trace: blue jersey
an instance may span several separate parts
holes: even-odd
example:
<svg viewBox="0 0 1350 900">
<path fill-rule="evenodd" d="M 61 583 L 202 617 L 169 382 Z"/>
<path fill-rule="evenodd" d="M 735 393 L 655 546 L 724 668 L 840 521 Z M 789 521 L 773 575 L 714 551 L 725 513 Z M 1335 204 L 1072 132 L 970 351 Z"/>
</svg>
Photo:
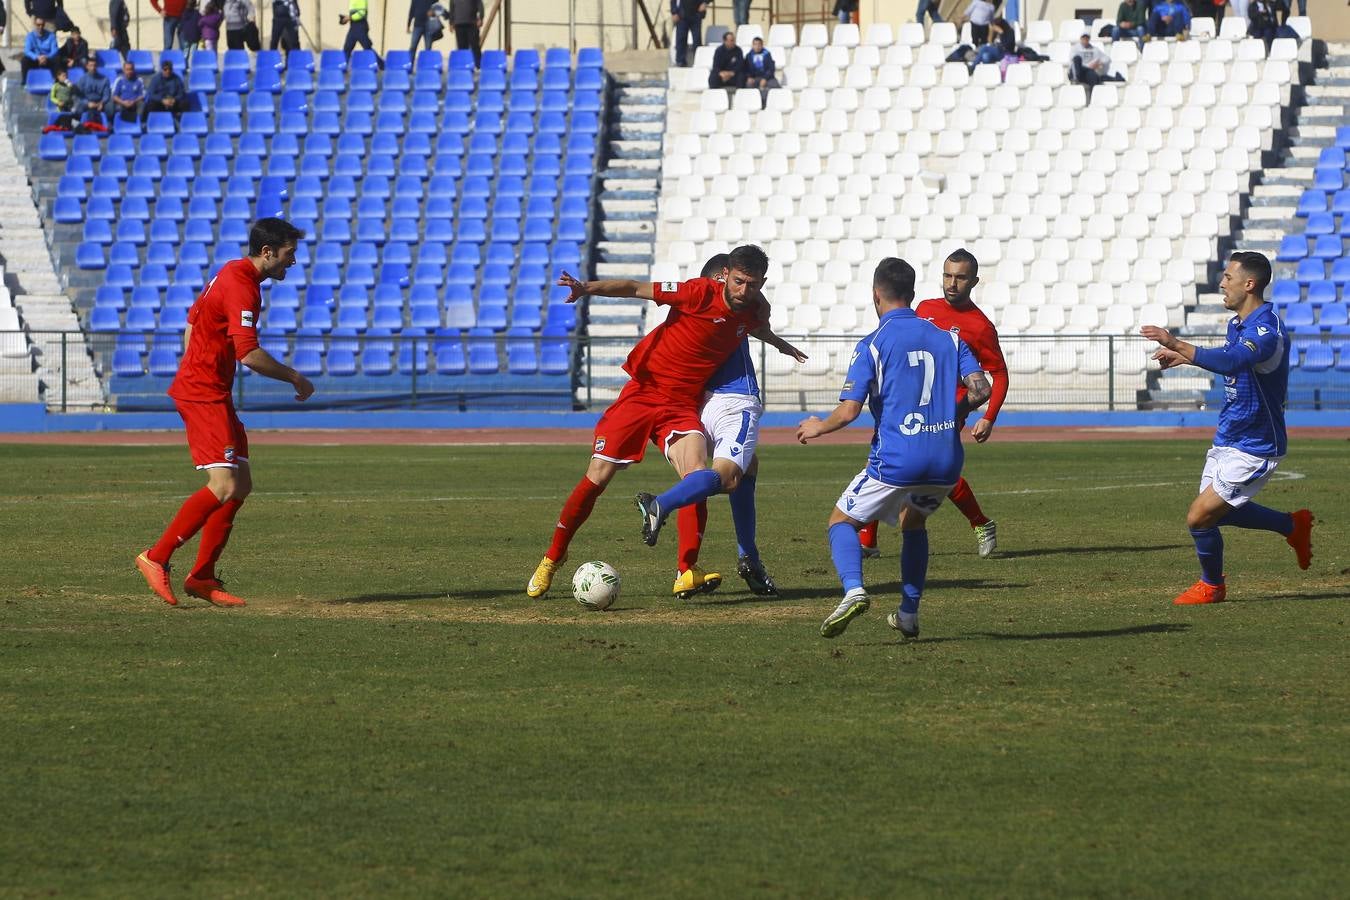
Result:
<svg viewBox="0 0 1350 900">
<path fill-rule="evenodd" d="M 982 370 L 968 347 L 955 335 L 917 317 L 912 309 L 900 308 L 883 315 L 876 330 L 857 344 L 840 400 L 868 401 L 876 423 L 867 472 L 875 479 L 894 486 L 955 484 L 960 475 L 964 457 L 957 418 L 957 388 L 966 376 Z"/>
<path fill-rule="evenodd" d="M 742 341 L 739 348 L 721 365 L 707 383 L 706 391 L 716 394 L 736 394 L 747 395 L 762 399 L 752 360 L 748 337 Z"/>
<path fill-rule="evenodd" d="M 1288 384 L 1290 348 L 1284 325 L 1271 304 L 1264 303 L 1243 320 L 1235 316 L 1229 323 L 1223 348 L 1196 348 L 1195 365 L 1224 376 L 1224 400 L 1214 441 L 1215 446 L 1232 447 L 1255 456 L 1282 457 L 1287 453 L 1287 442 L 1284 409 Z"/>
</svg>

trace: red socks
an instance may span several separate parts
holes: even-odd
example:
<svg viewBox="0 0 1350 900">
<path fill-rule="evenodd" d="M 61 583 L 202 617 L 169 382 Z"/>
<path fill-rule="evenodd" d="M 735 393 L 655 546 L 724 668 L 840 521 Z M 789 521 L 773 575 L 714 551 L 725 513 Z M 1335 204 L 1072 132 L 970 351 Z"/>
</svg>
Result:
<svg viewBox="0 0 1350 900">
<path fill-rule="evenodd" d="M 223 506 L 214 493 L 204 486 L 186 500 L 160 539 L 147 553 L 148 559 L 160 564 L 167 564 L 174 551 L 201 530 L 213 513 Z"/>
<path fill-rule="evenodd" d="M 232 499 L 222 504 L 210 515 L 202 529 L 198 556 L 190 575 L 193 579 L 208 580 L 216 580 L 215 566 L 228 541 L 235 516 L 244 501 Z"/>
<path fill-rule="evenodd" d="M 969 521 L 972 528 L 985 524 L 990 521 L 988 517 L 984 515 L 976 498 L 967 481 L 962 477 L 950 493 L 949 498 L 956 505 Z"/>
<path fill-rule="evenodd" d="M 559 561 L 566 555 L 569 544 L 575 533 L 590 515 L 596 501 L 605 489 L 584 476 L 574 488 L 565 503 L 559 516 L 550 547 L 546 554 L 549 559 Z"/>
<path fill-rule="evenodd" d="M 862 546 L 870 548 L 875 548 L 877 544 L 878 521 L 872 521 L 863 526 L 859 531 L 860 542 Z"/>
<path fill-rule="evenodd" d="M 682 573 L 696 565 L 708 516 L 706 502 L 699 502 L 692 505 L 680 507 L 677 512 L 677 521 L 679 541 L 678 552 L 678 572 Z"/>
</svg>

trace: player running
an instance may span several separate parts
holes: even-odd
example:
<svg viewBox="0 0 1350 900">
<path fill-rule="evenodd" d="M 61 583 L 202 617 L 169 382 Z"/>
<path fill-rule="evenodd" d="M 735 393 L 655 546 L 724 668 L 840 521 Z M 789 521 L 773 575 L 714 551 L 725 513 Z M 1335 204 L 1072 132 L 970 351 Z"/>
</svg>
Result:
<svg viewBox="0 0 1350 900">
<path fill-rule="evenodd" d="M 992 392 L 982 417 L 972 428 L 971 434 L 976 441 L 982 443 L 990 437 L 997 416 L 1006 397 L 1009 385 L 1007 368 L 993 323 L 972 301 L 971 292 L 979 282 L 977 259 L 964 248 L 952 252 L 945 261 L 943 271 L 943 297 L 923 301 L 915 308 L 918 316 L 958 335 L 992 379 Z M 968 482 L 962 476 L 951 492 L 950 499 L 966 517 L 976 534 L 979 557 L 988 558 L 997 547 L 996 522 L 984 514 Z M 862 531 L 865 557 L 879 556 L 876 535 L 876 523 L 872 522 Z M 958 431 L 965 426 L 965 416 L 958 421 Z M 958 386 L 958 400 L 965 390 L 964 386 Z"/>
<path fill-rule="evenodd" d="M 842 493 L 829 519 L 828 532 L 832 558 L 844 591 L 844 599 L 821 625 L 821 637 L 832 638 L 842 634 L 851 620 L 866 611 L 871 604 L 862 580 L 862 551 L 858 533 L 865 523 L 878 519 L 902 528 L 901 574 L 903 595 L 898 610 L 888 616 L 888 624 L 910 640 L 919 636 L 919 605 L 926 577 L 929 554 L 926 521 L 959 479 L 964 456 L 958 424 L 962 417 L 989 397 L 990 384 L 970 350 L 957 336 L 919 318 L 910 307 L 914 298 L 915 270 L 903 260 L 888 257 L 876 269 L 873 282 L 873 303 L 879 318 L 878 328 L 857 344 L 837 407 L 825 421 L 813 416 L 801 422 L 796 437 L 802 443 L 847 426 L 859 416 L 865 399 L 877 423 L 867 466 Z M 957 384 L 965 386 L 964 396 L 957 398 Z"/>
<path fill-rule="evenodd" d="M 186 593 L 219 606 L 245 606 L 245 600 L 226 592 L 214 568 L 228 541 L 234 519 L 252 487 L 247 434 L 233 407 L 231 392 L 238 361 L 259 374 L 294 386 L 296 400 L 305 401 L 315 390 L 308 378 L 276 360 L 258 345 L 256 330 L 261 308 L 260 284 L 264 279 L 284 280 L 304 232 L 277 217 L 258 220 L 250 229 L 248 257 L 225 264 L 190 308 L 184 337 L 185 351 L 168 393 L 183 420 L 193 464 L 207 473 L 207 485 L 187 499 L 156 544 L 136 558 L 136 565 L 153 591 L 170 606 L 178 603 L 171 586 L 169 561 L 174 551 L 201 530 L 202 536 L 196 561 L 185 581 Z"/>
<path fill-rule="evenodd" d="M 706 384 L 701 417 L 704 429 L 712 442 L 714 459 L 725 459 L 742 473 L 739 486 L 728 494 L 738 548 L 738 573 L 756 596 L 778 597 L 776 585 L 763 566 L 757 547 L 755 493 L 758 465 L 756 448 L 763 405 L 747 337 Z M 680 508 L 677 517 L 679 543 L 677 578 L 671 592 L 681 599 L 689 599 L 699 593 L 712 592 L 721 584 L 722 575 L 704 571 L 696 565 L 707 520 L 706 501 Z M 730 260 L 729 254 L 717 254 L 708 260 L 699 277 L 725 280 Z"/>
<path fill-rule="evenodd" d="M 1223 348 L 1201 348 L 1173 337 L 1164 327 L 1143 326 L 1141 335 L 1162 345 L 1153 357 L 1165 369 L 1187 363 L 1224 376 L 1225 398 L 1213 444 L 1206 456 L 1199 493 L 1188 510 L 1187 521 L 1201 567 L 1201 579 L 1173 600 L 1178 606 L 1221 602 L 1226 598 L 1221 525 L 1281 533 L 1295 552 L 1299 568 L 1308 569 L 1312 558 L 1311 537 L 1315 517 L 1305 508 L 1287 514 L 1251 502 L 1271 476 L 1287 451 L 1284 406 L 1288 383 L 1290 347 L 1283 322 L 1262 295 L 1272 276 L 1270 261 L 1258 252 L 1236 252 L 1231 256 L 1220 282 L 1224 306 L 1236 314 L 1229 322 Z"/>
<path fill-rule="evenodd" d="M 769 262 L 761 248 L 744 244 L 731 252 L 726 282 L 698 278 L 687 282 L 641 283 L 633 281 L 582 282 L 565 273 L 558 283 L 570 289 L 569 303 L 583 296 L 639 297 L 672 307 L 668 319 L 635 345 L 623 367 L 631 379 L 596 425 L 591 463 L 563 506 L 550 546 L 527 585 L 527 595 L 535 598 L 545 595 L 577 529 L 585 522 L 600 494 L 618 471 L 641 460 L 648 440 L 659 446 L 682 479 L 663 495 L 665 513 L 701 500 L 721 490 L 735 490 L 740 473 L 724 460 L 715 460 L 713 468 L 707 466 L 707 446 L 698 412 L 705 384 L 734 351 L 746 334 L 753 334 L 802 361 L 806 357 L 774 335 L 768 326 L 769 311 L 760 294 Z M 648 545 L 654 545 L 663 515 L 653 528 L 644 510 L 643 535 Z"/>
</svg>

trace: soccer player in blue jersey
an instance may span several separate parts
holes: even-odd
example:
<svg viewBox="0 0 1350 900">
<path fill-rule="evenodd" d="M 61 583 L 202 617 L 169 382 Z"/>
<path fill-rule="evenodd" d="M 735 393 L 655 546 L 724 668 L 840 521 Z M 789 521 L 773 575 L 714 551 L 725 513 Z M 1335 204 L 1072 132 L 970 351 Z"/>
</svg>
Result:
<svg viewBox="0 0 1350 900">
<path fill-rule="evenodd" d="M 901 574 L 903 595 L 898 610 L 888 616 L 888 624 L 910 640 L 919 636 L 919 605 L 926 578 L 929 554 L 926 521 L 959 480 L 964 456 L 957 422 L 988 399 L 992 386 L 969 348 L 958 336 L 917 317 L 911 308 L 916 277 L 914 269 L 901 259 L 887 258 L 878 265 L 873 278 L 873 303 L 879 318 L 878 328 L 858 343 L 836 409 L 824 421 L 813 415 L 800 424 L 796 437 L 802 443 L 847 426 L 859 416 L 866 401 L 877 424 L 866 468 L 846 487 L 829 519 L 828 532 L 832 557 L 844 591 L 844 599 L 821 626 L 821 636 L 831 639 L 843 633 L 850 622 L 871 605 L 862 580 L 862 549 L 858 532 L 869 521 L 880 520 L 902 528 Z M 966 386 L 965 397 L 957 400 L 957 384 Z"/>
<path fill-rule="evenodd" d="M 755 595 L 778 597 L 776 585 L 765 569 L 757 549 L 755 492 L 758 467 L 756 448 L 763 403 L 748 341 L 745 337 L 738 348 L 707 382 L 700 416 L 709 438 L 714 459 L 726 460 L 742 474 L 738 484 L 728 495 L 738 547 L 738 572 Z M 688 599 L 699 593 L 714 591 L 722 581 L 720 573 L 704 571 L 696 565 L 707 520 L 706 502 L 681 507 L 677 514 L 679 541 L 677 578 L 671 591 L 681 599 Z M 730 263 L 730 255 L 723 253 L 710 258 L 699 275 L 703 278 L 724 279 Z"/>
<path fill-rule="evenodd" d="M 1308 569 L 1311 561 L 1311 532 L 1315 517 L 1305 508 L 1287 514 L 1251 502 L 1271 476 L 1287 451 L 1284 406 L 1288 383 L 1290 347 L 1283 322 L 1262 295 L 1273 275 L 1268 258 L 1257 252 L 1236 252 L 1231 256 L 1220 283 L 1224 306 L 1235 314 L 1229 323 L 1223 347 L 1201 348 L 1172 336 L 1164 327 L 1144 326 L 1140 333 L 1161 346 L 1153 357 L 1164 369 L 1187 363 L 1224 376 L 1225 398 L 1213 444 L 1207 455 L 1198 495 L 1189 508 L 1187 521 L 1201 567 L 1201 579 L 1173 600 L 1176 605 L 1208 604 L 1226 599 L 1221 525 L 1278 532 L 1295 551 L 1299 568 Z"/>
</svg>

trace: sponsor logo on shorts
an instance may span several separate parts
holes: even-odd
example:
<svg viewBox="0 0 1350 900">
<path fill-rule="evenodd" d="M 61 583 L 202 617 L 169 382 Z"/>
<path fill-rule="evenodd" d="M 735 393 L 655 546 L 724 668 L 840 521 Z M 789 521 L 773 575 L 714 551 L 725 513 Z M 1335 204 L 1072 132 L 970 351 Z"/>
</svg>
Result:
<svg viewBox="0 0 1350 900">
<path fill-rule="evenodd" d="M 223 455 L 226 462 L 234 463 L 236 453 L 234 445 L 227 445 L 224 449 Z"/>
<path fill-rule="evenodd" d="M 661 291 L 663 292 L 672 293 L 677 291 L 679 286 L 678 282 L 669 281 L 661 283 Z"/>
<path fill-rule="evenodd" d="M 242 310 L 240 316 L 240 326 L 250 328 L 254 327 L 254 313 L 250 310 Z"/>
<path fill-rule="evenodd" d="M 854 498 L 851 497 L 846 500 L 846 508 L 849 512 L 854 508 L 855 502 Z"/>
<path fill-rule="evenodd" d="M 737 444 L 733 444 L 730 451 L 732 455 L 740 454 L 742 450 L 742 446 Z"/>
<path fill-rule="evenodd" d="M 600 437 L 595 440 L 593 453 L 599 453 L 604 451 L 606 444 L 606 438 Z"/>
</svg>

